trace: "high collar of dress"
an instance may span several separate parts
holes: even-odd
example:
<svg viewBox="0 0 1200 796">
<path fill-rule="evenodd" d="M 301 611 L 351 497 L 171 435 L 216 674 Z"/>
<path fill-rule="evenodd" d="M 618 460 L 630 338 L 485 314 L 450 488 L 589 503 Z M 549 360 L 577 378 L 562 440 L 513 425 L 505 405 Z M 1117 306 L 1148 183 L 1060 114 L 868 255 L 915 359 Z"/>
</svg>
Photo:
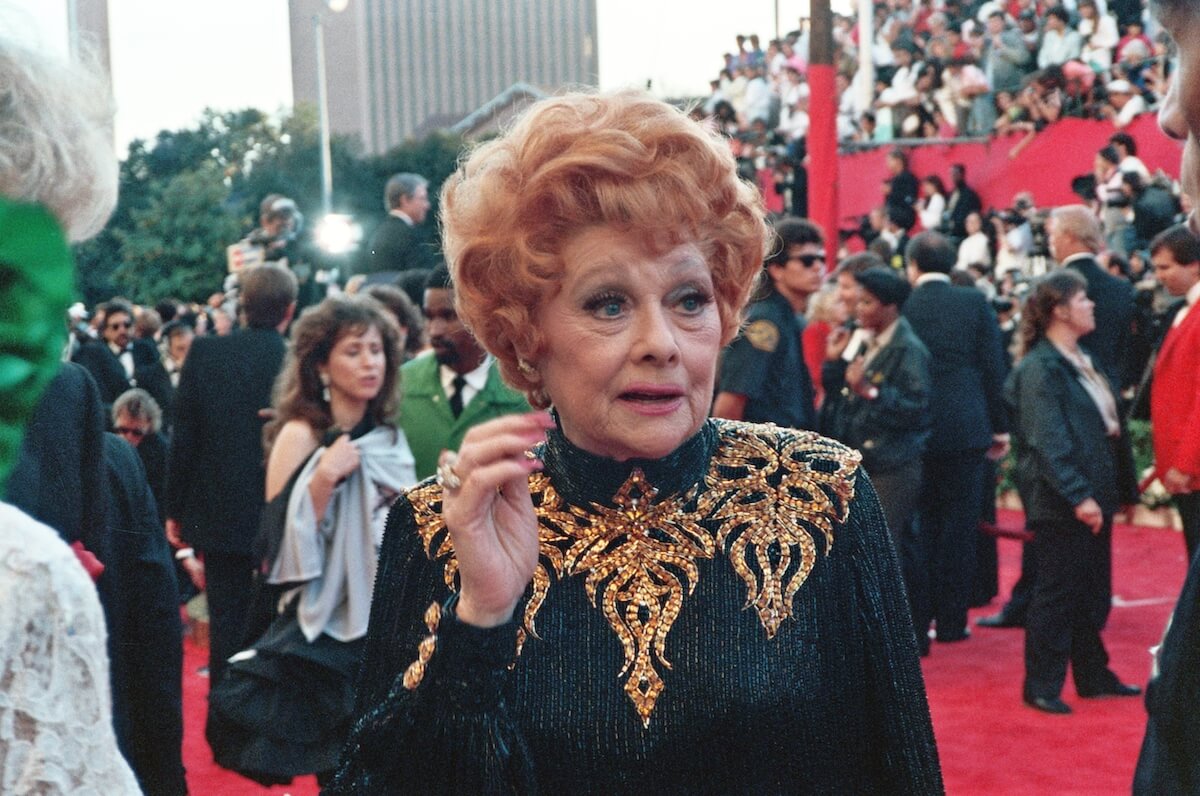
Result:
<svg viewBox="0 0 1200 796">
<path fill-rule="evenodd" d="M 635 470 L 641 470 L 647 482 L 658 491 L 656 501 L 684 492 L 702 480 L 708 470 L 711 458 L 718 442 L 718 434 L 713 421 L 706 421 L 697 433 L 668 455 L 658 459 L 634 459 L 618 461 L 590 453 L 572 444 L 566 437 L 559 425 L 549 431 L 543 453 L 544 469 L 559 493 L 567 502 L 576 505 L 592 503 L 611 506 L 613 498 Z"/>
</svg>

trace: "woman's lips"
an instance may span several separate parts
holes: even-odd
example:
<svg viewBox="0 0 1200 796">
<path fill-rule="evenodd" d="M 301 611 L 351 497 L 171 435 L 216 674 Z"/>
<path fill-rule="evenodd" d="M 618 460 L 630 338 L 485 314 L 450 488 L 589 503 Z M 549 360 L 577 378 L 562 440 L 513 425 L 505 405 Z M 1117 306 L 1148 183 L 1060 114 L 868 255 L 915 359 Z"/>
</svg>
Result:
<svg viewBox="0 0 1200 796">
<path fill-rule="evenodd" d="M 672 386 L 646 385 L 634 385 L 617 395 L 618 399 L 632 410 L 640 414 L 649 415 L 660 415 L 669 414 L 677 410 L 683 404 L 684 394 L 680 388 Z"/>
</svg>

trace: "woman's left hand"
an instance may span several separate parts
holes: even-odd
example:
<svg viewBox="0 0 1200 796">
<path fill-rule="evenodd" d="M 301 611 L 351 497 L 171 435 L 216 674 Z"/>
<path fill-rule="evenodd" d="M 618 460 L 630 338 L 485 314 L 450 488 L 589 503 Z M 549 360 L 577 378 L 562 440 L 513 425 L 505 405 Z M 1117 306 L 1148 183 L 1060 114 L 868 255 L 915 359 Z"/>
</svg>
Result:
<svg viewBox="0 0 1200 796">
<path fill-rule="evenodd" d="M 355 471 L 359 466 L 361 460 L 360 453 L 357 447 L 350 439 L 349 434 L 343 433 L 322 454 L 317 466 L 317 474 L 331 485 L 335 485 Z"/>
</svg>

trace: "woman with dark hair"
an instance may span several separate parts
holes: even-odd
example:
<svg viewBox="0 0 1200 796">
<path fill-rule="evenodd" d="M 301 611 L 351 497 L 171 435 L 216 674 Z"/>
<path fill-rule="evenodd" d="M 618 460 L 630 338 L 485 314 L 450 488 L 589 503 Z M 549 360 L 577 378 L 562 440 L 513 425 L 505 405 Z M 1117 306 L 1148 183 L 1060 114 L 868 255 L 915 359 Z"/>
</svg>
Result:
<svg viewBox="0 0 1200 796">
<path fill-rule="evenodd" d="M 940 793 L 943 786 L 900 574 L 874 491 L 850 449 L 807 431 L 709 418 L 719 352 L 734 337 L 768 250 L 762 199 L 738 177 L 729 147 L 677 109 L 638 92 L 554 97 L 534 105 L 507 135 L 480 146 L 442 188 L 442 221 L 458 316 L 497 359 L 505 379 L 544 411 L 506 416 L 471 428 L 457 454 L 443 453 L 436 477 L 413 488 L 393 507 L 384 541 L 358 695 L 359 715 L 331 793 L 452 793 L 872 792 Z M 766 349 L 780 344 L 777 329 L 749 326 L 745 332 Z M 803 254 L 785 270 L 810 270 Z"/>
<path fill-rule="evenodd" d="M 1066 268 L 1039 279 L 1025 303 L 1018 337 L 1022 358 L 1006 382 L 1005 397 L 1012 419 L 1018 489 L 1025 510 L 1038 574 L 1026 623 L 1024 701 L 1032 707 L 1048 713 L 1067 714 L 1072 710 L 1060 697 L 1069 660 L 1079 697 L 1129 696 L 1141 693 L 1139 687 L 1122 683 L 1108 667 L 1108 656 L 1100 636 L 1111 602 L 1111 532 L 1114 513 L 1122 506 L 1136 502 L 1137 491 L 1131 450 L 1110 384 L 1077 341 L 1096 327 L 1085 278 Z"/>
<path fill-rule="evenodd" d="M 389 423 L 395 411 L 399 359 L 398 330 L 388 311 L 373 298 L 331 297 L 304 312 L 292 330 L 292 347 L 275 386 L 275 417 L 264 431 L 269 450 L 265 499 L 285 502 L 281 537 L 268 545 L 265 580 L 279 591 L 276 619 L 252 647 L 233 656 L 222 681 L 214 687 L 208 736 L 218 763 L 263 783 L 289 782 L 294 775 L 331 772 L 347 733 L 353 704 L 353 683 L 367 630 L 373 581 L 388 508 L 401 492 L 416 482 L 414 461 L 402 431 Z"/>
</svg>

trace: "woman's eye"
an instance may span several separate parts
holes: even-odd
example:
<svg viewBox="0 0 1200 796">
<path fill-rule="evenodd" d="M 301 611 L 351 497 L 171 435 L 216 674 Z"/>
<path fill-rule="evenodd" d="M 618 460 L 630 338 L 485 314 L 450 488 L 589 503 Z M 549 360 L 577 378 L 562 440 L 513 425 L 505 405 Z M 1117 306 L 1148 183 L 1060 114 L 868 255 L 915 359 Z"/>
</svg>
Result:
<svg viewBox="0 0 1200 796">
<path fill-rule="evenodd" d="M 709 303 L 711 299 L 708 295 L 698 292 L 687 294 L 680 299 L 679 305 L 684 312 L 694 314 L 703 310 Z"/>
<path fill-rule="evenodd" d="M 625 305 L 625 301 L 623 297 L 611 295 L 603 295 L 594 298 L 586 303 L 585 308 L 589 313 L 601 318 L 615 318 L 620 317 L 623 312 Z"/>
</svg>

